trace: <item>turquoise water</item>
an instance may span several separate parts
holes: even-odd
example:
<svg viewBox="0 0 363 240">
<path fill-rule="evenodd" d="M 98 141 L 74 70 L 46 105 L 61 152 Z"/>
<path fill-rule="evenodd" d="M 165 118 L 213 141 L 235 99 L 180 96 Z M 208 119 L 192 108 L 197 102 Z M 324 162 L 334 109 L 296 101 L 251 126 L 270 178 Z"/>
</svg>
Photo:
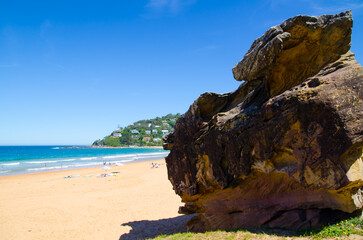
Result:
<svg viewBox="0 0 363 240">
<path fill-rule="evenodd" d="M 161 149 L 143 149 L 133 148 L 111 149 L 76 148 L 78 149 L 68 148 L 61 148 L 66 146 L 0 146 L 0 176 L 9 175 L 29 173 L 44 172 L 88 167 L 101 166 L 106 162 L 108 164 L 118 164 L 136 161 L 143 161 L 161 159 L 168 155 L 169 152 Z"/>
</svg>

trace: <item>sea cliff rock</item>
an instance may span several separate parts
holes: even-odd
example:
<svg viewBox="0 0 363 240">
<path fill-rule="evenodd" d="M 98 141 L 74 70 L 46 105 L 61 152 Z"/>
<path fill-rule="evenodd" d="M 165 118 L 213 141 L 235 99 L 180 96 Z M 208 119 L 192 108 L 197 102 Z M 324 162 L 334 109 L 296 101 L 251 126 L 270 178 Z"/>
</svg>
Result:
<svg viewBox="0 0 363 240">
<path fill-rule="evenodd" d="M 176 122 L 175 131 L 164 139 L 163 146 L 171 152 L 166 159 L 169 178 L 175 190 L 185 204 L 179 211 L 186 214 L 198 213 L 187 224 L 189 231 L 200 231 L 257 226 L 292 228 L 304 228 L 317 227 L 344 218 L 360 214 L 363 204 L 363 68 L 354 60 L 354 54 L 350 52 L 350 39 L 353 20 L 350 11 L 334 15 L 324 15 L 319 17 L 297 16 L 287 20 L 280 25 L 271 28 L 261 37 L 256 40 L 244 57 L 233 69 L 235 79 L 243 82 L 235 92 L 225 94 L 203 93 Z"/>
</svg>

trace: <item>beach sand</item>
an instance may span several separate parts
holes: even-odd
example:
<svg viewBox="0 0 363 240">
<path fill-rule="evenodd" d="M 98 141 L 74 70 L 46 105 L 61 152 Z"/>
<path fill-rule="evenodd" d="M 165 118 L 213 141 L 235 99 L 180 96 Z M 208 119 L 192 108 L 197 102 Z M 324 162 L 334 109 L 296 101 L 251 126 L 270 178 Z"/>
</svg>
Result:
<svg viewBox="0 0 363 240">
<path fill-rule="evenodd" d="M 140 239 L 157 236 L 163 233 L 167 234 L 185 231 L 184 223 L 191 217 L 177 214 L 178 208 L 181 204 L 180 197 L 175 194 L 167 177 L 166 165 L 164 160 L 153 160 L 161 165 L 157 168 L 151 169 L 151 162 L 139 162 L 127 164 L 123 166 L 112 166 L 108 173 L 117 171 L 121 172 L 118 177 L 112 176 L 98 179 L 99 174 L 107 172 L 100 167 L 52 172 L 0 177 L 0 239 L 85 239 L 89 240 L 96 239 Z M 63 178 L 69 175 L 81 175 L 80 177 L 70 178 Z M 89 178 L 84 175 L 95 175 Z"/>
</svg>

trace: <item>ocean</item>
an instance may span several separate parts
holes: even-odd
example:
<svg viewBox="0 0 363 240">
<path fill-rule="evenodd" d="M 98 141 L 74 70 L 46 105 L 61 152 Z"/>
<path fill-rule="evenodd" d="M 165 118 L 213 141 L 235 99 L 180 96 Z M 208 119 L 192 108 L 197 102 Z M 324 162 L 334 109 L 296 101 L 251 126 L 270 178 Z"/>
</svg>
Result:
<svg viewBox="0 0 363 240">
<path fill-rule="evenodd" d="M 170 153 L 162 149 L 121 148 L 112 148 L 108 149 L 96 148 L 62 148 L 65 147 L 71 147 L 69 146 L 0 146 L 0 176 L 33 173 L 81 168 L 101 166 L 106 162 L 108 164 L 120 164 L 137 161 L 142 161 L 162 159 Z"/>
</svg>

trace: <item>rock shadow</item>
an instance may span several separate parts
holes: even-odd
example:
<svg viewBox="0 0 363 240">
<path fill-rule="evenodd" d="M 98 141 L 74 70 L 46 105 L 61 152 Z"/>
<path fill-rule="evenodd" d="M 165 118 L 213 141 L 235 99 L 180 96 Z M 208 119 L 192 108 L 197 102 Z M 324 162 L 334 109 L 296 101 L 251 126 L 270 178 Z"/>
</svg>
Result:
<svg viewBox="0 0 363 240">
<path fill-rule="evenodd" d="M 129 226 L 132 228 L 130 232 L 120 236 L 119 240 L 132 240 L 141 239 L 154 238 L 158 236 L 164 234 L 168 234 L 166 235 L 172 234 L 186 232 L 187 230 L 184 224 L 195 215 L 183 215 L 177 217 L 165 219 L 155 220 L 149 220 L 135 221 L 121 224 L 121 226 Z"/>
</svg>

